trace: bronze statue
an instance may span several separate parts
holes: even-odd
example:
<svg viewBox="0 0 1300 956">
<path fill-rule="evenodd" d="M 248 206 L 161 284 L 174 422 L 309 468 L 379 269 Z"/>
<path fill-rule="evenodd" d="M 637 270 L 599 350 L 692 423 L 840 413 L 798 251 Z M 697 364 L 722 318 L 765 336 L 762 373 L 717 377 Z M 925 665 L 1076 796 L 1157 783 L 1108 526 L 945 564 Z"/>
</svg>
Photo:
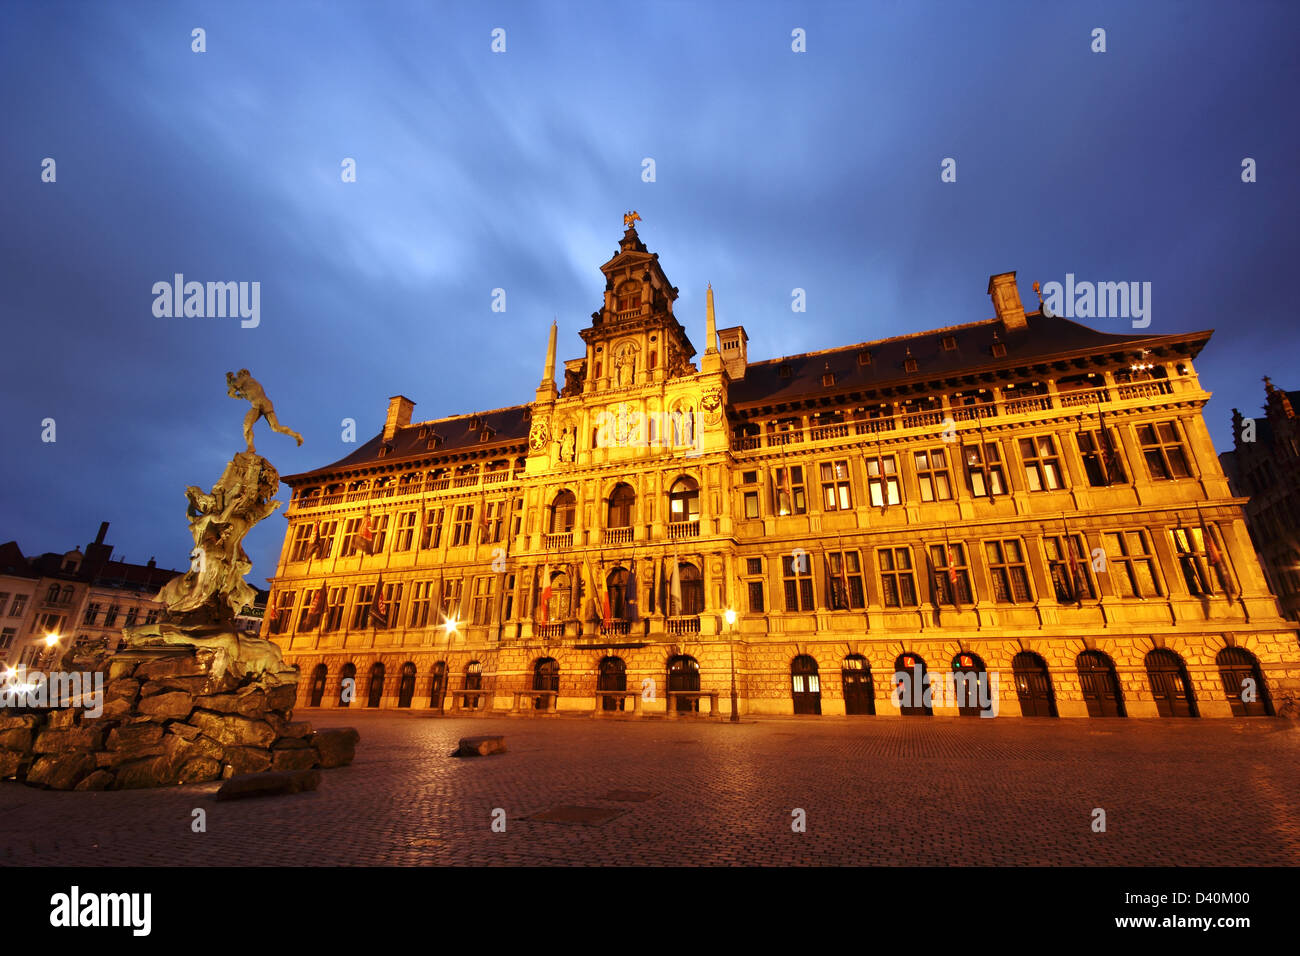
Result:
<svg viewBox="0 0 1300 956">
<path fill-rule="evenodd" d="M 254 453 L 253 427 L 260 418 L 265 418 L 273 431 L 294 437 L 299 447 L 304 443 L 300 433 L 279 424 L 273 405 L 258 382 L 252 378 L 247 369 L 242 369 L 237 373 L 226 372 L 227 390 L 229 397 L 246 399 L 252 406 L 245 417 L 243 425 L 243 433 L 249 453 Z"/>
<path fill-rule="evenodd" d="M 243 424 L 248 450 L 235 454 L 209 493 L 194 485 L 186 488 L 187 512 L 193 544 L 190 570 L 170 581 L 158 593 L 165 608 L 158 623 L 123 629 L 129 646 L 177 644 L 214 648 L 219 654 L 218 675 L 228 667 L 236 673 L 270 674 L 276 680 L 297 682 L 297 670 L 284 665 L 278 646 L 263 638 L 242 632 L 235 625 L 235 616 L 255 600 L 256 590 L 243 579 L 253 566 L 241 543 L 251 528 L 281 505 L 273 499 L 280 483 L 277 470 L 253 450 L 252 427 L 263 416 L 275 431 L 294 436 L 301 446 L 303 437 L 279 424 L 263 389 L 244 369 L 237 375 L 227 372 L 228 395 L 248 399 L 253 405 Z"/>
<path fill-rule="evenodd" d="M 624 222 L 625 228 L 634 228 L 635 221 L 641 221 L 642 217 L 635 211 L 630 211 L 624 215 Z"/>
</svg>

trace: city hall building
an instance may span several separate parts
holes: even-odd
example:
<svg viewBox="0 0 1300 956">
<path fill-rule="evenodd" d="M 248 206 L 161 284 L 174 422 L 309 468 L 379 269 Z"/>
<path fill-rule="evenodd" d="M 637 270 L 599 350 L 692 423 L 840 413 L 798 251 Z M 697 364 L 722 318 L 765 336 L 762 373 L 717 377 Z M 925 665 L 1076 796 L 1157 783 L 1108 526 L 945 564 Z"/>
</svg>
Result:
<svg viewBox="0 0 1300 956">
<path fill-rule="evenodd" d="M 1270 715 L 1300 696 L 1300 651 L 1294 625 L 1280 616 L 1201 415 L 1208 395 L 1193 364 L 1212 333 L 1111 334 L 1022 306 L 1013 272 L 989 279 L 994 318 L 783 358 L 749 361 L 744 327 L 717 328 L 709 289 L 701 356 L 674 311 L 675 289 L 632 221 L 603 272 L 605 293 L 559 383 L 554 325 L 533 400 L 501 409 L 413 421 L 413 400 L 392 397 L 383 430 L 340 461 L 289 478 L 288 527 L 263 628 L 301 669 L 299 706 L 680 716 L 730 711 L 733 678 L 741 715 L 981 714 L 1075 717 Z M 994 696 L 894 694 L 951 679 Z"/>
</svg>

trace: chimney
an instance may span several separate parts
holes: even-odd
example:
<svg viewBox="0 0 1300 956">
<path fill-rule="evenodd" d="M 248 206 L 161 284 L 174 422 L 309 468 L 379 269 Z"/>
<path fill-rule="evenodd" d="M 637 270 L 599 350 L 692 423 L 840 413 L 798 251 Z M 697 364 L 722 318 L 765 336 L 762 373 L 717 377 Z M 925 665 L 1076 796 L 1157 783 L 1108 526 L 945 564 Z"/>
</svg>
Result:
<svg viewBox="0 0 1300 956">
<path fill-rule="evenodd" d="M 404 396 L 399 395 L 391 397 L 383 434 L 383 441 L 391 441 L 400 427 L 404 427 L 410 424 L 411 416 L 415 403 Z"/>
<path fill-rule="evenodd" d="M 156 567 L 156 561 L 155 556 L 151 556 L 147 563 L 147 567 L 152 569 Z"/>
<path fill-rule="evenodd" d="M 992 298 L 997 318 L 1001 320 L 1007 332 L 1026 329 L 1025 312 L 1018 294 L 1015 271 L 990 276 L 988 292 Z"/>
<path fill-rule="evenodd" d="M 100 524 L 98 533 L 94 543 L 97 544 L 103 544 L 106 533 L 109 526 L 109 522 L 105 521 Z"/>
<path fill-rule="evenodd" d="M 748 337 L 742 325 L 719 330 L 718 335 L 723 364 L 731 380 L 735 381 L 744 379 L 747 366 L 747 345 Z"/>
</svg>

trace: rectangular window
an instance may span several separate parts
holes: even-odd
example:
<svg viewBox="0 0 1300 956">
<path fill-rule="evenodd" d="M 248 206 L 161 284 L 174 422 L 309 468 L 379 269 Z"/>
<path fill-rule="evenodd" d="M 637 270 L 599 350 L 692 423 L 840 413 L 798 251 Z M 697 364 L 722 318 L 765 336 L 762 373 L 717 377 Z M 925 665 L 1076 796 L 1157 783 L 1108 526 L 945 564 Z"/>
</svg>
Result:
<svg viewBox="0 0 1300 956">
<path fill-rule="evenodd" d="M 1143 598 L 1160 596 L 1160 590 L 1156 579 L 1154 563 L 1144 531 L 1107 532 L 1104 536 L 1110 578 L 1114 584 L 1118 596 Z"/>
<path fill-rule="evenodd" d="M 450 545 L 454 547 L 471 544 L 474 509 L 474 505 L 457 505 L 453 517 L 453 539 Z"/>
<path fill-rule="evenodd" d="M 124 627 L 131 627 L 135 625 L 138 612 L 138 607 L 129 607 L 126 612 L 124 622 Z"/>
<path fill-rule="evenodd" d="M 806 514 L 807 508 L 803 465 L 774 468 L 775 494 L 775 511 L 780 516 Z"/>
<path fill-rule="evenodd" d="M 1189 593 L 1196 596 L 1222 593 L 1222 588 L 1211 564 L 1201 528 L 1178 528 L 1170 529 L 1170 534 L 1181 574 Z"/>
<path fill-rule="evenodd" d="M 352 555 L 357 547 L 357 540 L 362 520 L 361 516 L 345 519 L 340 557 L 346 557 Z"/>
<path fill-rule="evenodd" d="M 847 459 L 821 463 L 820 472 L 823 495 L 823 509 L 828 512 L 848 510 L 852 507 L 850 489 L 848 464 Z"/>
<path fill-rule="evenodd" d="M 394 548 L 394 552 L 406 552 L 412 549 L 414 542 L 417 511 L 404 511 L 398 515 Z"/>
<path fill-rule="evenodd" d="M 782 566 L 785 596 L 785 611 L 809 611 L 813 609 L 813 591 L 811 569 L 811 557 L 802 554 L 797 563 L 792 555 L 784 555 L 782 559 Z"/>
<path fill-rule="evenodd" d="M 963 449 L 969 488 L 975 497 L 989 497 L 1008 493 L 1000 452 L 1000 445 L 996 442 L 986 442 L 982 444 L 966 445 Z"/>
<path fill-rule="evenodd" d="M 302 561 L 307 559 L 309 554 L 315 525 L 310 522 L 298 524 L 295 528 L 290 561 Z"/>
<path fill-rule="evenodd" d="M 1173 421 L 1138 426 L 1137 434 L 1152 480 L 1173 480 L 1191 477 L 1191 470 L 1185 448 Z"/>
<path fill-rule="evenodd" d="M 480 534 L 480 543 L 499 543 L 502 538 L 507 501 L 503 500 L 484 502 L 483 519 Z"/>
<path fill-rule="evenodd" d="M 10 597 L 10 592 L 0 592 L 0 613 L 2 613 L 7 604 Z"/>
<path fill-rule="evenodd" d="M 930 545 L 929 554 L 934 576 L 934 592 L 936 603 L 941 605 L 972 604 L 973 600 L 966 549 L 963 543 Z"/>
<path fill-rule="evenodd" d="M 373 545 L 370 554 L 381 554 L 384 550 L 389 522 L 389 514 L 381 514 L 372 517 L 372 522 L 371 527 L 373 534 Z"/>
<path fill-rule="evenodd" d="M 742 473 L 742 484 L 754 484 L 758 482 L 758 471 L 747 471 Z"/>
<path fill-rule="evenodd" d="M 755 519 L 759 517 L 759 497 L 757 492 L 749 491 L 743 494 L 744 514 L 746 519 Z"/>
<path fill-rule="evenodd" d="M 832 609 L 862 609 L 865 605 L 865 594 L 861 556 L 858 550 L 838 552 L 830 552 L 828 558 L 831 579 L 829 583 L 831 599 L 828 603 Z"/>
<path fill-rule="evenodd" d="M 419 628 L 426 627 L 429 623 L 429 616 L 432 604 L 434 581 L 423 581 L 414 583 L 413 588 L 409 622 L 410 628 Z"/>
<path fill-rule="evenodd" d="M 5 628 L 0 633 L 0 651 L 7 651 L 12 647 L 13 641 L 16 635 L 16 628 Z"/>
<path fill-rule="evenodd" d="M 1095 591 L 1090 575 L 1090 562 L 1085 544 L 1081 535 L 1045 535 L 1044 544 L 1050 576 L 1058 603 L 1069 604 L 1083 598 L 1095 598 Z M 1073 565 L 1069 558 L 1072 549 L 1074 556 Z"/>
<path fill-rule="evenodd" d="M 95 625 L 101 606 L 97 603 L 90 603 L 87 607 L 84 615 L 83 624 L 92 626 Z"/>
<path fill-rule="evenodd" d="M 146 614 L 145 624 L 154 624 L 158 622 L 159 614 L 160 613 L 158 609 L 149 609 Z"/>
<path fill-rule="evenodd" d="M 425 509 L 424 521 L 420 536 L 420 550 L 437 549 L 440 545 L 440 541 L 445 509 L 440 507 Z"/>
<path fill-rule="evenodd" d="M 392 627 L 400 625 L 403 600 L 404 583 L 399 582 L 384 584 L 384 591 L 385 597 L 388 607 L 388 614 L 387 618 L 388 626 Z"/>
<path fill-rule="evenodd" d="M 440 619 L 437 623 L 441 624 L 443 620 L 454 619 L 459 621 L 462 601 L 463 581 L 459 579 L 449 581 L 444 581 L 439 605 Z"/>
<path fill-rule="evenodd" d="M 922 450 L 914 453 L 914 463 L 922 501 L 928 502 L 952 499 L 952 493 L 946 453 L 941 449 Z"/>
<path fill-rule="evenodd" d="M 1059 458 L 1054 438 L 1048 434 L 1032 438 L 1023 438 L 1019 440 L 1020 453 L 1024 462 L 1028 490 L 1032 492 L 1058 490 L 1064 487 Z"/>
<path fill-rule="evenodd" d="M 329 558 L 333 551 L 334 542 L 339 522 L 333 520 L 320 522 L 320 535 L 318 546 L 317 559 Z"/>
<path fill-rule="evenodd" d="M 754 614 L 763 613 L 765 609 L 764 604 L 764 582 L 761 580 L 751 580 L 747 582 L 748 601 L 749 613 Z"/>
<path fill-rule="evenodd" d="M 491 606 L 493 595 L 493 576 L 479 576 L 473 579 L 473 588 L 471 608 L 471 623 L 478 625 L 490 624 Z"/>
<path fill-rule="evenodd" d="M 352 629 L 364 629 L 370 626 L 370 614 L 373 603 L 375 585 L 364 585 L 358 587 L 353 611 Z"/>
<path fill-rule="evenodd" d="M 326 633 L 337 630 L 343 625 L 348 587 L 333 587 L 328 590 L 328 600 L 323 629 Z"/>
<path fill-rule="evenodd" d="M 893 454 L 867 459 L 868 487 L 871 506 L 882 507 L 899 504 L 901 500 L 896 458 Z"/>
<path fill-rule="evenodd" d="M 115 604 L 109 606 L 105 617 L 104 626 L 109 627 L 115 626 L 119 612 L 119 606 Z"/>
<path fill-rule="evenodd" d="M 296 593 L 292 590 L 279 593 L 276 597 L 275 609 L 272 613 L 269 628 L 269 634 L 280 634 L 289 630 L 292 622 L 292 615 Z M 149 612 L 156 616 L 156 611 Z"/>
<path fill-rule="evenodd" d="M 1033 602 L 1022 543 L 1017 539 L 985 541 L 986 557 L 996 602 L 1017 604 Z"/>
<path fill-rule="evenodd" d="M 886 607 L 917 607 L 917 596 L 911 551 L 910 547 L 878 549 L 878 553 L 883 601 Z"/>
<path fill-rule="evenodd" d="M 747 558 L 746 561 L 747 574 L 752 575 L 757 575 L 761 576 L 763 572 L 763 564 L 761 558 Z"/>
<path fill-rule="evenodd" d="M 18 594 L 13 597 L 13 602 L 10 608 L 9 616 L 14 617 L 19 617 L 24 613 L 26 604 L 29 596 L 22 594 Z"/>
<path fill-rule="evenodd" d="M 1121 459 L 1117 451 L 1118 446 L 1110 429 L 1103 433 L 1100 429 L 1077 431 L 1076 439 L 1085 472 L 1091 486 L 1100 487 L 1116 483 L 1124 483 L 1126 479 Z"/>
</svg>

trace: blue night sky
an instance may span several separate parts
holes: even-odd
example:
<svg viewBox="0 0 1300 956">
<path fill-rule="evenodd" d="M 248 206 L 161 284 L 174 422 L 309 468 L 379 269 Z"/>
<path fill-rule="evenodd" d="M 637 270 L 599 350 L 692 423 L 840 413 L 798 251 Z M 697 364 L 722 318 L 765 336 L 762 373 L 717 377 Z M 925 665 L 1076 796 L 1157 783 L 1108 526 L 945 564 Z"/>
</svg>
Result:
<svg viewBox="0 0 1300 956">
<path fill-rule="evenodd" d="M 1258 409 L 1264 373 L 1296 389 L 1294 305 L 1283 294 L 1300 258 L 1297 226 L 1297 3 L 549 3 L 10 3 L 0 5 L 0 225 L 4 351 L 0 540 L 16 539 L 26 554 L 84 546 L 105 519 L 119 558 L 186 565 L 185 484 L 211 486 L 236 450 L 246 405 L 226 397 L 224 372 L 247 366 L 265 386 L 283 422 L 307 436 L 303 448 L 259 425 L 257 447 L 286 475 L 343 458 L 340 420 L 355 417 L 361 442 L 380 429 L 390 394 L 411 396 L 417 420 L 531 401 L 552 316 L 558 316 L 561 360 L 583 353 L 577 334 L 603 297 L 599 265 L 614 253 L 626 209 L 641 212 L 640 234 L 681 293 L 675 312 L 702 350 L 705 283 L 715 286 L 720 325 L 745 324 L 754 360 L 989 318 L 988 275 L 1016 269 L 1027 305 L 1033 280 L 1151 281 L 1153 332 L 1218 329 L 1199 362 L 1215 445 L 1230 448 L 1230 408 Z M 156 318 L 151 287 L 178 272 L 188 280 L 261 282 L 261 325 L 242 329 L 237 318 Z M 247 538 L 256 585 L 275 572 L 285 521 L 272 516 Z M 1107 331 L 1133 331 L 1126 319 L 1086 320 Z M 957 183 L 939 182 L 944 157 L 957 159 Z M 1258 183 L 1241 182 L 1242 158 L 1258 161 Z M 207 53 L 191 52 L 192 28 L 206 29 Z M 1094 27 L 1106 29 L 1107 53 L 1090 52 Z M 344 157 L 357 160 L 357 183 L 340 181 Z M 791 52 L 793 28 L 807 30 L 807 53 Z M 807 290 L 807 312 L 791 313 L 793 288 Z M 41 442 L 42 419 L 56 419 L 57 442 Z M 57 182 L 41 182 L 43 158 L 56 159 Z M 642 158 L 655 159 L 657 182 L 642 182 Z M 507 312 L 490 310 L 496 287 L 507 290 Z M 496 27 L 506 30 L 506 53 L 490 51 Z"/>
</svg>

